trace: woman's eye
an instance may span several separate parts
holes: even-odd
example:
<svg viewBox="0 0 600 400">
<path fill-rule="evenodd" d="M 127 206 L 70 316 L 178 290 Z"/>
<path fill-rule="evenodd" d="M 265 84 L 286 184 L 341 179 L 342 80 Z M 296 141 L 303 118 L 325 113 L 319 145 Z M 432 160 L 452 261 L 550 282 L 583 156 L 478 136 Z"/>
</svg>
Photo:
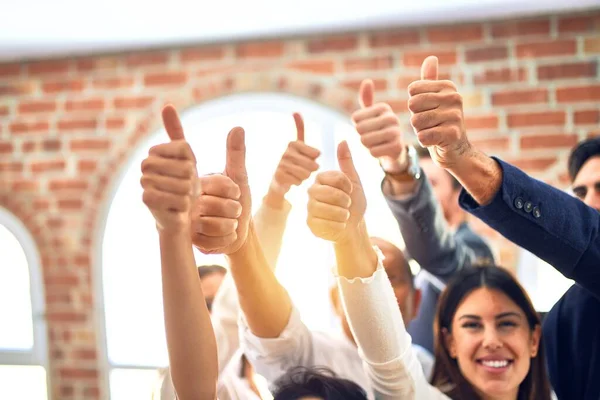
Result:
<svg viewBox="0 0 600 400">
<path fill-rule="evenodd" d="M 468 329 L 475 329 L 480 327 L 480 324 L 475 322 L 467 322 L 463 324 L 462 327 Z"/>
</svg>

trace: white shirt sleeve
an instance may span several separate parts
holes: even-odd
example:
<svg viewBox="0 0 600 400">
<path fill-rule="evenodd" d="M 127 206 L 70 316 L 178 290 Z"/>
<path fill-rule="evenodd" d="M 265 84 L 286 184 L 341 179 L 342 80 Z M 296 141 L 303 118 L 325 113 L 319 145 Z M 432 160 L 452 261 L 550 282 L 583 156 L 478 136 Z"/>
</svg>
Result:
<svg viewBox="0 0 600 400">
<path fill-rule="evenodd" d="M 219 373 L 223 370 L 239 347 L 239 336 L 238 321 L 240 310 L 236 287 L 232 277 L 229 272 L 223 280 L 213 302 L 211 317 L 217 343 L 219 367 Z M 274 269 L 280 252 L 282 240 L 291 206 L 289 202 L 285 201 L 283 210 L 272 209 L 263 202 L 254 217 L 255 230 L 262 247 L 269 266 Z"/>
<path fill-rule="evenodd" d="M 240 321 L 240 334 L 241 346 L 246 356 L 257 372 L 270 382 L 275 381 L 291 368 L 298 366 L 311 367 L 314 363 L 313 335 L 301 320 L 298 310 L 293 306 L 288 324 L 277 338 L 261 338 L 254 335 L 249 328 L 242 314 Z"/>
<path fill-rule="evenodd" d="M 391 285 L 382 264 L 383 254 L 376 248 L 378 256 L 378 266 L 374 274 L 368 278 L 347 279 L 341 276 L 337 279 L 347 318 L 357 344 L 359 348 L 359 352 L 378 399 L 449 400 L 448 397 L 429 384 L 406 329 Z"/>
</svg>

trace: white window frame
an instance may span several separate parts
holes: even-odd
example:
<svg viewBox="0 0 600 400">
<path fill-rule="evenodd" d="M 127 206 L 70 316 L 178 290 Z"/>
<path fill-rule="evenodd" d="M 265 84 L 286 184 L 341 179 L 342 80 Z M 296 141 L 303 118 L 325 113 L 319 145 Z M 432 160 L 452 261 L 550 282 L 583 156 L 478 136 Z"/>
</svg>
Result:
<svg viewBox="0 0 600 400">
<path fill-rule="evenodd" d="M 45 299 L 40 257 L 36 242 L 23 222 L 7 209 L 0 207 L 0 224 L 13 234 L 23 249 L 28 267 L 31 307 L 32 313 L 33 347 L 28 350 L 16 349 L 12 350 L 0 348 L 0 365 L 27 366 L 41 366 L 46 370 L 47 397 L 51 398 L 51 388 L 48 358 L 48 333 L 45 309 Z"/>
<path fill-rule="evenodd" d="M 247 92 L 239 94 L 230 95 L 203 103 L 197 106 L 193 106 L 181 112 L 181 118 L 183 125 L 192 125 L 197 122 L 240 112 L 265 111 L 265 110 L 291 114 L 298 111 L 307 119 L 322 121 L 323 132 L 331 132 L 331 135 L 321 135 L 322 143 L 319 144 L 323 157 L 321 161 L 323 169 L 337 169 L 336 146 L 334 133 L 337 126 L 341 123 L 348 123 L 350 117 L 326 105 L 321 104 L 309 99 L 284 93 Z M 165 366 L 132 365 L 111 363 L 108 356 L 108 350 L 102 269 L 103 267 L 102 246 L 107 220 L 112 202 L 126 173 L 132 167 L 130 159 L 121 168 L 109 189 L 108 200 L 99 208 L 95 241 L 93 278 L 96 302 L 98 335 L 100 352 L 98 356 L 99 362 L 103 367 L 106 379 L 102 382 L 107 398 L 110 398 L 110 372 L 115 369 L 155 370 Z M 160 130 L 149 135 L 140 145 L 148 143 L 156 135 L 162 133 Z M 234 120 L 231 127 L 235 126 Z"/>
</svg>

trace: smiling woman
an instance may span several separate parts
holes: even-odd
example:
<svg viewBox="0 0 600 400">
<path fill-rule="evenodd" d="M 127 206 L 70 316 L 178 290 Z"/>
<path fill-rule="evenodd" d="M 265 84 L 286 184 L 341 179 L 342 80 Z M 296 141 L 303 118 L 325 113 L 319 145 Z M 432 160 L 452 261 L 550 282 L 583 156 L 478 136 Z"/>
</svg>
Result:
<svg viewBox="0 0 600 400">
<path fill-rule="evenodd" d="M 106 221 L 104 232 L 100 232 L 102 245 L 97 280 L 103 286 L 97 291 L 103 294 L 104 317 L 100 322 L 105 328 L 106 355 L 110 372 L 110 391 L 112 399 L 149 398 L 158 378 L 158 369 L 168 364 L 163 321 L 159 249 L 154 220 L 142 202 L 142 190 L 139 183 L 141 162 L 152 145 L 164 142 L 167 134 L 161 130 L 138 148 L 115 188 L 114 196 L 107 213 L 100 217 Z M 349 118 L 313 102 L 291 96 L 276 94 L 246 94 L 227 97 L 182 112 L 182 122 L 187 139 L 195 153 L 199 174 L 221 172 L 225 164 L 225 137 L 233 126 L 243 126 L 246 132 L 247 165 L 253 200 L 253 210 L 256 211 L 267 191 L 275 169 L 289 141 L 295 140 L 296 131 L 292 112 L 301 112 L 305 122 L 305 142 L 321 151 L 318 161 L 322 170 L 336 168 L 335 142 L 347 138 L 353 148 L 355 161 L 363 176 L 369 204 L 367 213 L 374 229 L 372 233 L 402 246 L 397 225 L 380 193 L 381 172 L 378 164 L 362 146 Z M 290 191 L 286 197 L 292 205 L 277 270 L 278 279 L 287 289 L 301 313 L 304 321 L 310 328 L 325 331 L 333 329 L 335 319 L 333 311 L 329 309 L 329 288 L 334 257 L 328 243 L 314 237 L 306 225 L 307 190 L 311 183 L 310 178 L 301 186 Z M 225 264 L 223 257 L 203 255 L 195 250 L 196 264 Z"/>
</svg>

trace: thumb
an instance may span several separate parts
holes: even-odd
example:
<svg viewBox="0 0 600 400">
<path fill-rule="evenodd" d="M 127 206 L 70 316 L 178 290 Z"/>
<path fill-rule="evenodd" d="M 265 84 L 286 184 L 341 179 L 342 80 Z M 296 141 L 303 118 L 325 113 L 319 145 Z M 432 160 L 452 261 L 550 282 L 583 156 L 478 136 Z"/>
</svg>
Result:
<svg viewBox="0 0 600 400">
<path fill-rule="evenodd" d="M 298 113 L 294 113 L 293 115 L 296 127 L 297 133 L 297 141 L 304 142 L 304 122 L 302 116 Z"/>
<path fill-rule="evenodd" d="M 434 56 L 428 56 L 423 62 L 421 68 L 421 80 L 438 80 L 438 58 Z"/>
<path fill-rule="evenodd" d="M 337 154 L 338 161 L 340 169 L 353 183 L 360 183 L 360 179 L 354 165 L 351 153 L 347 142 L 344 140 L 338 145 Z"/>
<path fill-rule="evenodd" d="M 369 107 L 373 105 L 374 99 L 374 86 L 373 81 L 369 79 L 364 79 L 361 83 L 359 90 L 359 103 L 362 108 Z"/>
<path fill-rule="evenodd" d="M 162 116 L 163 124 L 167 133 L 169 137 L 172 141 L 179 140 L 185 140 L 183 129 L 177 112 L 174 106 L 168 105 L 163 108 L 162 112 Z"/>
<path fill-rule="evenodd" d="M 247 175 L 245 161 L 246 154 L 245 139 L 245 131 L 240 127 L 235 127 L 228 133 L 226 148 L 226 161 L 225 174 L 229 177 L 238 185 L 243 184 L 241 185 L 247 184 Z"/>
</svg>

